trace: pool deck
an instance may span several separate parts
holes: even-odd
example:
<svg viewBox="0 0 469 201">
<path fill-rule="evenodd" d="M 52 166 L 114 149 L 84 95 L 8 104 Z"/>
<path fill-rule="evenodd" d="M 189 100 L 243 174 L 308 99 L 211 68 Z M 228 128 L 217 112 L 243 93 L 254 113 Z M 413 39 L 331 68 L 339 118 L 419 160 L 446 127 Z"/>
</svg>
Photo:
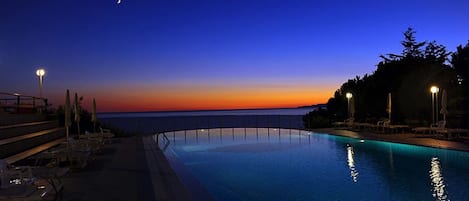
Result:
<svg viewBox="0 0 469 201">
<path fill-rule="evenodd" d="M 344 136 L 349 137 L 362 139 L 383 141 L 415 145 L 430 147 L 463 151 L 469 152 L 469 139 L 445 139 L 444 137 L 433 134 L 423 134 L 407 133 L 389 134 L 369 132 L 365 132 L 361 131 L 359 132 L 343 129 L 326 128 L 322 129 L 313 129 L 310 131 L 321 133 L 326 133 L 334 135 Z"/>
<path fill-rule="evenodd" d="M 171 168 L 162 151 L 158 148 L 152 147 L 146 144 L 151 138 L 147 136 L 136 136 L 125 138 L 115 138 L 111 144 L 107 144 L 101 153 L 97 154 L 91 162 L 83 169 L 70 172 L 63 177 L 64 187 L 64 201 L 137 201 L 143 200 L 172 201 L 189 201 L 194 200 L 189 192 L 181 182 Z M 437 138 L 428 134 L 414 134 L 410 133 L 400 134 L 384 134 L 365 132 L 358 132 L 328 128 L 326 129 L 315 129 L 311 131 L 362 139 L 386 141 L 432 147 L 465 151 L 469 151 L 469 143 L 467 140 L 453 141 Z"/>
<path fill-rule="evenodd" d="M 189 201 L 193 200 L 188 192 L 169 165 L 161 150 L 151 150 L 146 146 L 144 146 L 144 140 L 148 137 L 137 136 L 124 138 L 115 138 L 111 144 L 106 144 L 102 152 L 95 155 L 85 168 L 77 170 L 71 171 L 66 175 L 62 179 L 64 185 L 63 196 L 63 201 L 151 201 L 155 200 L 160 201 Z"/>
</svg>

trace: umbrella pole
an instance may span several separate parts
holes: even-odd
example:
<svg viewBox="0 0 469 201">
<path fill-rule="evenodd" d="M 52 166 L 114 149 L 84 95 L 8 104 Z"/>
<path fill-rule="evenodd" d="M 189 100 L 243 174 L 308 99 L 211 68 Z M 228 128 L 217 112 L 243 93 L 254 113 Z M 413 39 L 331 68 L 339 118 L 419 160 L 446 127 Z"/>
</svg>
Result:
<svg viewBox="0 0 469 201">
<path fill-rule="evenodd" d="M 78 135 L 78 139 L 80 136 L 80 126 L 78 121 L 77 123 Z"/>
<path fill-rule="evenodd" d="M 69 147 L 69 128 L 67 125 L 66 130 L 66 138 L 67 150 Z"/>
</svg>

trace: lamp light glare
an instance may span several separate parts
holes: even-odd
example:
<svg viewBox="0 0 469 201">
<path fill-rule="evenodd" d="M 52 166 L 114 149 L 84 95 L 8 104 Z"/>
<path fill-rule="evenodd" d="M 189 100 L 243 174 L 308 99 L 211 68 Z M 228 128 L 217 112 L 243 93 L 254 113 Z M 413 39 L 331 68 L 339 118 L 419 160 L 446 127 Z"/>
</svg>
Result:
<svg viewBox="0 0 469 201">
<path fill-rule="evenodd" d="M 434 94 L 439 92 L 439 88 L 435 86 L 433 86 L 430 88 L 430 92 Z"/>
<path fill-rule="evenodd" d="M 346 98 L 348 99 L 352 98 L 353 94 L 352 96 L 352 93 L 348 92 L 346 94 Z"/>
<path fill-rule="evenodd" d="M 39 69 L 36 71 L 36 75 L 39 76 L 44 76 L 45 74 L 45 70 L 43 69 Z"/>
</svg>

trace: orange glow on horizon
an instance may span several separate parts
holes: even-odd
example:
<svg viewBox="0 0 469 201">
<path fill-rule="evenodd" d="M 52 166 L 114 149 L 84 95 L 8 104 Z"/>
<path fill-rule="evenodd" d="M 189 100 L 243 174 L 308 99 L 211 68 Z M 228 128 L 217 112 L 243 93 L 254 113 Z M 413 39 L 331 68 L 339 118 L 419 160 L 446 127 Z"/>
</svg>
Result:
<svg viewBox="0 0 469 201">
<path fill-rule="evenodd" d="M 272 86 L 235 87 L 219 86 L 178 86 L 138 87 L 139 90 L 121 86 L 111 90 L 107 89 L 95 89 L 87 93 L 79 94 L 79 96 L 84 96 L 83 107 L 91 112 L 92 99 L 96 98 L 98 112 L 133 112 L 156 111 L 208 110 L 237 109 L 285 108 L 292 108 L 324 103 L 332 96 L 335 86 L 325 87 Z M 51 100 L 58 100 L 59 104 L 53 105 L 62 105 L 65 96 L 65 92 L 63 96 L 58 94 Z"/>
</svg>

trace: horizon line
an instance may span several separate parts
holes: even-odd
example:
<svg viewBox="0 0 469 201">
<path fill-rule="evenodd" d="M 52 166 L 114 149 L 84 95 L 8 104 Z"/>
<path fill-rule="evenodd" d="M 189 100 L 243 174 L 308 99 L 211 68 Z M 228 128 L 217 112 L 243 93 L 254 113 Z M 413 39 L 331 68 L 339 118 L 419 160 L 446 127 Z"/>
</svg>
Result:
<svg viewBox="0 0 469 201">
<path fill-rule="evenodd" d="M 126 111 L 106 112 L 96 112 L 99 114 L 103 114 L 122 113 L 154 113 L 173 112 L 195 112 L 214 111 L 230 111 L 249 110 L 263 110 L 282 109 L 298 109 L 312 107 L 310 108 L 315 107 L 323 105 L 326 105 L 326 103 L 322 103 L 320 104 L 308 105 L 304 106 L 290 107 L 270 108 L 253 108 L 233 109 L 209 109 L 189 110 L 170 110 L 150 111 L 130 111 L 124 112 Z"/>
</svg>

